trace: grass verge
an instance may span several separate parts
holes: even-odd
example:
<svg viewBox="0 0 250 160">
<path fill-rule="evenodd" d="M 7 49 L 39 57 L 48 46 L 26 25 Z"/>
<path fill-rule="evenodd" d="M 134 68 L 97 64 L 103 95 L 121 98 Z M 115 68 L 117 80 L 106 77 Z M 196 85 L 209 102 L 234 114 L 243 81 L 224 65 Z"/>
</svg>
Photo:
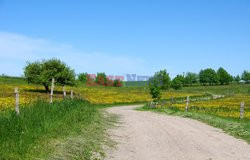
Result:
<svg viewBox="0 0 250 160">
<path fill-rule="evenodd" d="M 46 102 L 40 101 L 28 106 L 22 107 L 20 110 L 21 115 L 17 116 L 13 110 L 7 110 L 3 112 L 0 112 L 0 159 L 58 159 L 100 159 L 105 156 L 102 147 L 106 145 L 113 145 L 106 134 L 106 129 L 112 125 L 116 120 L 116 116 L 105 114 L 102 109 L 104 106 L 92 105 L 85 101 L 79 100 L 70 100 L 68 99 L 63 101 L 50 104 Z"/>
<path fill-rule="evenodd" d="M 207 124 L 215 127 L 220 128 L 225 132 L 237 138 L 243 139 L 249 143 L 250 143 L 250 120 L 248 119 L 231 118 L 227 118 L 221 117 L 206 113 L 200 113 L 193 111 L 186 112 L 184 111 L 179 110 L 176 108 L 150 108 L 146 105 L 144 106 L 136 109 L 136 110 L 143 111 L 152 111 L 165 114 L 171 115 L 184 117 L 191 118 L 197 120 L 198 120 Z"/>
</svg>

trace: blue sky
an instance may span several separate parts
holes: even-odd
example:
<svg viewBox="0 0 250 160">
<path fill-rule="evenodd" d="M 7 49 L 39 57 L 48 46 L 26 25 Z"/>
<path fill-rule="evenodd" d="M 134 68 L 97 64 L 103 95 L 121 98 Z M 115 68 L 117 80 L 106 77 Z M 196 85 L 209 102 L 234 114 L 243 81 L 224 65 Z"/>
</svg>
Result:
<svg viewBox="0 0 250 160">
<path fill-rule="evenodd" d="M 66 0 L 44 0 L 40 1 L 24 0 L 0 0 L 0 73 L 17 76 L 22 75 L 26 61 L 33 61 L 38 59 L 59 58 L 75 69 L 76 73 L 83 72 L 93 73 L 100 72 L 105 72 L 112 75 L 121 75 L 134 73 L 138 75 L 151 75 L 156 71 L 166 68 L 172 77 L 178 74 L 189 71 L 194 72 L 198 72 L 202 69 L 209 67 L 216 69 L 221 66 L 228 70 L 232 75 L 241 74 L 243 70 L 250 70 L 250 0 L 146 0 Z"/>
</svg>

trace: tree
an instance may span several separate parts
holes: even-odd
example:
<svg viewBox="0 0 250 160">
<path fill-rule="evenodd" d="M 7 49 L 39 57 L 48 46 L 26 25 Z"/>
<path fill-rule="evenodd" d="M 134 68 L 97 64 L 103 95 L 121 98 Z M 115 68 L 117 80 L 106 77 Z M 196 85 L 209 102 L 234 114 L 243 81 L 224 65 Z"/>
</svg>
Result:
<svg viewBox="0 0 250 160">
<path fill-rule="evenodd" d="M 45 88 L 46 92 L 49 92 L 49 87 L 51 83 L 52 78 L 54 78 L 57 85 L 68 85 L 72 86 L 75 85 L 75 75 L 74 71 L 63 62 L 57 59 L 51 59 L 49 60 L 38 61 L 32 62 L 27 62 L 27 64 L 24 69 L 24 75 L 28 83 L 38 84 L 42 84 Z"/>
<path fill-rule="evenodd" d="M 122 87 L 123 85 L 122 81 L 119 79 L 115 79 L 113 83 L 113 86 L 116 87 Z"/>
<path fill-rule="evenodd" d="M 220 67 L 217 72 L 218 79 L 221 85 L 228 84 L 233 81 L 232 77 L 224 68 Z"/>
<path fill-rule="evenodd" d="M 242 75 L 242 80 L 246 81 L 244 82 L 249 82 L 250 80 L 250 72 L 245 70 Z"/>
<path fill-rule="evenodd" d="M 234 81 L 238 83 L 239 83 L 241 79 L 239 75 L 238 75 L 234 77 Z"/>
<path fill-rule="evenodd" d="M 149 81 L 150 81 L 149 84 L 150 93 L 152 97 L 154 103 L 155 102 L 159 102 L 161 97 L 161 93 L 160 89 L 159 80 L 155 77 L 151 77 Z"/>
<path fill-rule="evenodd" d="M 172 80 L 171 87 L 176 90 L 182 89 L 183 85 L 182 79 L 183 81 L 183 76 L 179 75 L 178 75 Z"/>
<path fill-rule="evenodd" d="M 200 71 L 199 75 L 200 83 L 204 85 L 209 84 L 209 85 L 213 85 L 218 83 L 218 77 L 216 72 L 214 72 L 216 71 L 210 68 L 203 70 Z"/>
<path fill-rule="evenodd" d="M 188 72 L 185 77 L 185 79 L 186 85 L 191 86 L 193 84 L 197 83 L 198 81 L 198 75 L 195 73 Z"/>
<path fill-rule="evenodd" d="M 158 79 L 156 80 L 159 85 L 160 85 L 160 89 L 165 90 L 169 89 L 171 83 L 171 79 L 170 79 L 169 75 L 165 69 L 164 70 L 160 70 L 160 71 L 155 73 L 154 78 Z"/>
<path fill-rule="evenodd" d="M 96 83 L 99 85 L 106 86 L 107 84 L 107 77 L 105 73 L 103 72 L 99 73 L 97 73 L 96 79 Z"/>
<path fill-rule="evenodd" d="M 87 73 L 82 73 L 78 74 L 78 81 L 85 83 L 87 82 Z"/>
<path fill-rule="evenodd" d="M 186 86 L 187 84 L 186 85 L 186 80 L 184 75 L 178 75 L 174 78 L 178 79 L 178 81 L 180 81 L 182 86 Z"/>
</svg>

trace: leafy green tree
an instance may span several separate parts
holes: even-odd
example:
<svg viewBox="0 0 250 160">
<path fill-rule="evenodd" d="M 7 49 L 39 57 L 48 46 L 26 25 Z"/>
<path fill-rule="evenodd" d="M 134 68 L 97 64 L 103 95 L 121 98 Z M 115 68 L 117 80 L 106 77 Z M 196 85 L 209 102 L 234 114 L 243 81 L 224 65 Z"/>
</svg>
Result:
<svg viewBox="0 0 250 160">
<path fill-rule="evenodd" d="M 106 86 L 107 84 L 107 77 L 105 73 L 103 72 L 99 73 L 97 73 L 96 79 L 96 83 L 99 85 Z"/>
<path fill-rule="evenodd" d="M 82 73 L 78 74 L 78 81 L 85 83 L 87 82 L 87 73 Z"/>
<path fill-rule="evenodd" d="M 233 81 L 232 77 L 224 68 L 220 67 L 217 72 L 218 78 L 219 81 L 221 85 L 228 84 Z"/>
<path fill-rule="evenodd" d="M 159 84 L 159 80 L 155 77 L 151 77 L 153 78 L 150 78 L 149 86 L 151 97 L 152 95 L 153 102 L 159 102 L 161 97 L 161 89 Z"/>
<path fill-rule="evenodd" d="M 183 76 L 181 75 L 177 75 L 172 81 L 171 86 L 173 89 L 178 90 L 182 89 L 183 85 L 182 79 L 183 81 Z"/>
<path fill-rule="evenodd" d="M 174 78 L 178 79 L 178 81 L 180 81 L 182 86 L 186 86 L 187 84 L 186 85 L 186 80 L 184 75 L 178 75 Z"/>
<path fill-rule="evenodd" d="M 123 82 L 119 79 L 115 79 L 113 83 L 113 86 L 116 87 L 122 87 L 123 86 Z"/>
<path fill-rule="evenodd" d="M 209 85 L 213 85 L 218 84 L 218 77 L 216 71 L 210 68 L 207 68 L 209 69 L 201 70 L 199 74 L 200 83 L 204 85 L 209 84 Z"/>
<path fill-rule="evenodd" d="M 198 81 L 198 75 L 195 73 L 188 72 L 185 77 L 185 79 L 186 85 L 191 86 L 193 84 L 197 83 Z"/>
<path fill-rule="evenodd" d="M 250 82 L 250 72 L 245 70 L 242 75 L 242 80 L 247 81 L 245 82 Z"/>
<path fill-rule="evenodd" d="M 28 83 L 38 84 L 42 84 L 45 88 L 46 92 L 49 92 L 49 87 L 51 84 L 52 77 L 53 78 L 55 78 L 55 81 L 57 85 L 68 85 L 72 86 L 75 85 L 75 75 L 74 71 L 63 62 L 57 59 L 51 59 L 49 60 L 38 61 L 32 62 L 27 62 L 27 64 L 24 69 L 24 75 Z"/>
<path fill-rule="evenodd" d="M 168 73 L 167 72 L 165 68 L 164 70 L 160 70 L 160 71 L 155 73 L 154 78 L 158 79 L 156 80 L 160 87 L 160 89 L 165 90 L 169 89 L 170 88 L 171 80 Z"/>
<path fill-rule="evenodd" d="M 238 75 L 234 77 L 234 81 L 238 83 L 239 83 L 241 79 L 239 75 Z"/>
</svg>

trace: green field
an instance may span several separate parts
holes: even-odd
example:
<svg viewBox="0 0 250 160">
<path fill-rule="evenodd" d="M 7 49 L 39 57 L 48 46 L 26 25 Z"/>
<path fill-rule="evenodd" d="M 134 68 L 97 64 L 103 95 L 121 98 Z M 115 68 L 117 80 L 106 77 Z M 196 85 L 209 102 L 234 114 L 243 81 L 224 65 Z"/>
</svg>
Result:
<svg viewBox="0 0 250 160">
<path fill-rule="evenodd" d="M 55 90 L 55 102 L 52 104 L 48 104 L 49 94 L 44 92 L 43 86 L 27 84 L 22 78 L 18 78 L 0 77 L 0 103 L 5 109 L 0 112 L 0 151 L 1 159 L 32 159 L 36 158 L 47 159 L 93 159 L 93 156 L 101 159 L 105 155 L 103 147 L 113 145 L 106 132 L 107 129 L 113 126 L 117 121 L 117 117 L 107 114 L 104 109 L 112 106 L 116 104 L 129 104 L 138 103 L 147 104 L 152 100 L 147 87 L 143 86 L 107 87 L 87 87 L 81 83 L 78 87 L 67 87 L 68 95 L 71 88 L 75 91 L 75 99 L 72 100 L 68 98 L 63 100 L 61 87 L 57 86 Z M 193 118 L 222 129 L 232 135 L 250 142 L 250 84 L 232 84 L 221 86 L 197 86 L 185 87 L 181 90 L 176 91 L 172 89 L 162 92 L 162 103 L 155 108 L 150 108 L 146 105 L 138 110 L 166 113 L 166 114 Z M 19 86 L 21 102 L 20 116 L 17 116 L 14 110 L 14 100 L 13 89 Z M 245 102 L 246 110 L 244 119 L 239 119 L 239 105 L 241 101 Z M 190 96 L 190 108 L 188 112 L 183 111 L 186 96 Z M 202 99 L 207 96 L 211 97 L 214 95 L 224 95 L 224 98 L 206 100 Z M 175 103 L 171 102 L 173 96 Z M 9 105 L 7 108 L 2 105 Z"/>
</svg>

